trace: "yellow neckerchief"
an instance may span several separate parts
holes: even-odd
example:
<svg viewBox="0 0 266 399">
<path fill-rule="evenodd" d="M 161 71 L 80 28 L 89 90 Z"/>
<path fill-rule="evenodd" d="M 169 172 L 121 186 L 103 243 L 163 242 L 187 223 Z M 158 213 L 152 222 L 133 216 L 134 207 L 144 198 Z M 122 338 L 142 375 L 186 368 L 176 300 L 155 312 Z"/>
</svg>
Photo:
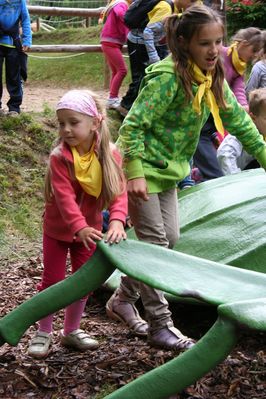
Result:
<svg viewBox="0 0 266 399">
<path fill-rule="evenodd" d="M 215 125 L 218 132 L 222 135 L 224 135 L 224 129 L 219 113 L 219 109 L 215 98 L 213 93 L 211 89 L 212 83 L 212 75 L 210 71 L 205 75 L 201 70 L 195 63 L 191 63 L 193 71 L 193 76 L 195 80 L 199 85 L 199 87 L 193 101 L 193 108 L 199 115 L 201 112 L 201 102 L 204 97 L 206 104 L 210 110 L 210 111 L 213 116 Z"/>
<path fill-rule="evenodd" d="M 94 144 L 90 151 L 84 155 L 80 155 L 75 147 L 71 147 L 72 152 L 74 161 L 74 166 L 75 176 L 83 189 L 86 193 L 93 196 L 97 198 L 100 196 L 102 189 L 102 168 L 100 163 L 94 151 Z"/>
<path fill-rule="evenodd" d="M 232 61 L 234 68 L 237 72 L 238 74 L 242 76 L 245 72 L 247 67 L 247 63 L 243 61 L 239 58 L 239 55 L 237 50 L 237 46 L 238 42 L 235 42 L 228 48 L 227 53 L 228 57 L 232 52 Z"/>
</svg>

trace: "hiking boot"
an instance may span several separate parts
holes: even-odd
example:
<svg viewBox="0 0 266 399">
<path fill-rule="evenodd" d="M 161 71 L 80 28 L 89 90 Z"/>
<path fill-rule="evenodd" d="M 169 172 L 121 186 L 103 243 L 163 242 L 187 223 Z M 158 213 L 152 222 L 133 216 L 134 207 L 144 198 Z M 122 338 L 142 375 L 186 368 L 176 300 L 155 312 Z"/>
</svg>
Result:
<svg viewBox="0 0 266 399">
<path fill-rule="evenodd" d="M 180 351 L 178 350 L 184 350 L 192 348 L 195 344 L 194 340 L 183 335 L 177 328 L 173 327 L 165 327 L 155 332 L 151 332 L 148 337 L 148 342 L 150 345 L 164 349 Z"/>
<path fill-rule="evenodd" d="M 120 99 L 117 97 L 113 97 L 115 98 L 110 98 L 107 100 L 107 104 L 106 105 L 107 109 L 117 109 L 119 107 L 120 103 Z"/>
<path fill-rule="evenodd" d="M 82 330 L 81 329 L 77 329 L 65 336 L 62 329 L 60 332 L 60 337 L 62 346 L 71 347 L 81 351 L 91 350 L 96 348 L 99 346 L 99 342 L 97 340 L 90 338 L 88 334 Z"/>
<path fill-rule="evenodd" d="M 30 342 L 28 349 L 28 355 L 35 358 L 42 359 L 40 358 L 45 358 L 48 354 L 49 353 L 49 349 L 52 339 L 51 334 L 45 332 L 39 331 L 38 331 L 35 335 Z"/>
<path fill-rule="evenodd" d="M 120 300 L 118 291 L 116 290 L 114 294 L 111 297 L 106 304 L 106 312 L 109 317 L 114 320 L 122 322 L 125 325 L 137 336 L 147 336 L 148 330 L 148 323 L 142 319 L 136 307 L 132 303 L 125 301 Z"/>
<path fill-rule="evenodd" d="M 125 117 L 128 113 L 129 111 L 125 108 L 123 106 L 119 105 L 116 109 L 121 115 L 121 116 Z"/>
</svg>

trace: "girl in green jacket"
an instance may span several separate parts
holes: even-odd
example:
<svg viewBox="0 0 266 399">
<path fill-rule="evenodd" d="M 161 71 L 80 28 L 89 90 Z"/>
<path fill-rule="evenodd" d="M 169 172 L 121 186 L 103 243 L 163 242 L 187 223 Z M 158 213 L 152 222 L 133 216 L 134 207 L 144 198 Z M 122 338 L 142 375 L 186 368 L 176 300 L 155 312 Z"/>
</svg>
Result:
<svg viewBox="0 0 266 399">
<path fill-rule="evenodd" d="M 248 114 L 238 103 L 225 80 L 220 55 L 224 33 L 224 26 L 218 14 L 210 8 L 202 5 L 196 5 L 187 9 L 180 19 L 175 15 L 169 17 L 166 24 L 167 40 L 171 55 L 162 61 L 148 67 L 138 97 L 124 121 L 120 131 L 119 143 L 123 153 L 128 183 L 129 205 L 129 213 L 139 240 L 169 248 L 174 246 L 179 236 L 178 207 L 176 188 L 176 183 L 189 174 L 189 162 L 195 151 L 199 138 L 200 131 L 211 112 L 218 132 L 226 130 L 234 133 L 245 149 L 257 159 L 262 167 L 266 168 L 266 144 Z M 147 325 L 140 317 L 134 305 L 137 298 L 141 296 L 148 322 L 148 339 L 151 345 L 175 350 L 188 349 L 193 345 L 193 340 L 183 335 L 173 324 L 167 302 L 162 292 L 124 276 L 119 288 L 107 303 L 107 310 L 110 316 L 122 320 L 136 332 L 144 335 L 147 331 Z"/>
</svg>

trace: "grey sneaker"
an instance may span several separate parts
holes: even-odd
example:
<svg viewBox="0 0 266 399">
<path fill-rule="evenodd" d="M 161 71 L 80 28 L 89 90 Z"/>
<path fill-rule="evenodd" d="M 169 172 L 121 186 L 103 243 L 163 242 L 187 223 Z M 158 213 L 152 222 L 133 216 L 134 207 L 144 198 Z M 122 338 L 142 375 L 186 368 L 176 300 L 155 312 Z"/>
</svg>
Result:
<svg viewBox="0 0 266 399">
<path fill-rule="evenodd" d="M 91 350 L 96 348 L 99 346 L 99 342 L 97 340 L 90 338 L 88 334 L 82 330 L 81 329 L 77 329 L 65 336 L 62 329 L 60 332 L 61 345 L 68 347 L 72 347 L 78 350 L 82 351 Z"/>
<path fill-rule="evenodd" d="M 39 331 L 35 334 L 35 335 L 30 342 L 28 349 L 28 355 L 32 357 L 37 358 L 39 359 L 44 358 L 48 355 L 50 346 L 52 339 L 51 334 L 45 332 Z"/>
<path fill-rule="evenodd" d="M 119 107 L 120 103 L 120 99 L 117 97 L 113 98 L 109 98 L 107 101 L 106 107 L 109 109 L 117 109 Z"/>
<path fill-rule="evenodd" d="M 173 327 L 164 327 L 156 332 L 151 332 L 148 337 L 148 343 L 153 346 L 165 349 L 172 350 L 186 350 L 192 348 L 195 344 L 194 340 L 183 335 L 177 328 Z"/>
</svg>

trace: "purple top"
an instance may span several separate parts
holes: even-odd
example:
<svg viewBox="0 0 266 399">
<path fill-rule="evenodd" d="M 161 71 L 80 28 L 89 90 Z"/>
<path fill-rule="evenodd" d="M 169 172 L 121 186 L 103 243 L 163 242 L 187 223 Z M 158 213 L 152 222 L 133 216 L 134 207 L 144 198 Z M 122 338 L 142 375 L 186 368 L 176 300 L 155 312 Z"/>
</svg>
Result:
<svg viewBox="0 0 266 399">
<path fill-rule="evenodd" d="M 248 103 L 247 98 L 245 92 L 245 83 L 244 76 L 239 74 L 235 69 L 232 63 L 232 57 L 231 53 L 228 57 L 227 53 L 228 47 L 223 47 L 221 52 L 225 73 L 225 77 L 231 89 L 235 95 L 239 103 L 244 107 L 248 107 Z"/>
</svg>

